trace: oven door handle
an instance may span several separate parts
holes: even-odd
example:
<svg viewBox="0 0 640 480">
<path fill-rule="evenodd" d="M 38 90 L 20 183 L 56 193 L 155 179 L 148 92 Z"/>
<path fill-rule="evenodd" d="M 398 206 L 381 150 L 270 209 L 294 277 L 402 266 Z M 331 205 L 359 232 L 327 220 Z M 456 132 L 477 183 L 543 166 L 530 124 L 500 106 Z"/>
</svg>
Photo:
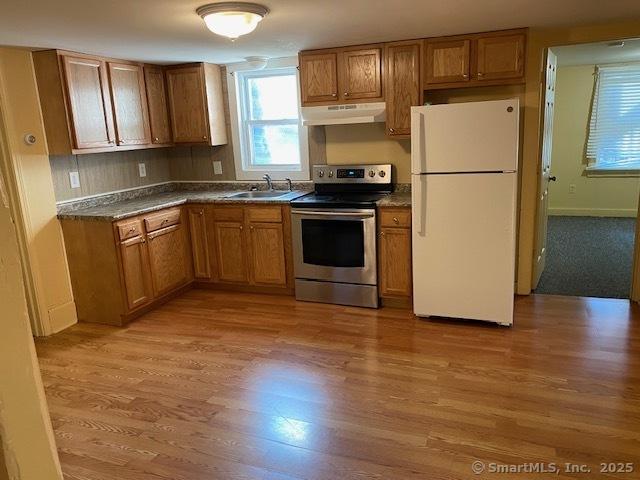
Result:
<svg viewBox="0 0 640 480">
<path fill-rule="evenodd" d="M 369 218 L 374 217 L 375 213 L 373 212 L 362 212 L 364 213 L 356 212 L 342 212 L 330 211 L 318 210 L 296 209 L 292 209 L 290 213 L 295 214 L 308 216 L 329 217 L 347 217 L 361 219 Z"/>
</svg>

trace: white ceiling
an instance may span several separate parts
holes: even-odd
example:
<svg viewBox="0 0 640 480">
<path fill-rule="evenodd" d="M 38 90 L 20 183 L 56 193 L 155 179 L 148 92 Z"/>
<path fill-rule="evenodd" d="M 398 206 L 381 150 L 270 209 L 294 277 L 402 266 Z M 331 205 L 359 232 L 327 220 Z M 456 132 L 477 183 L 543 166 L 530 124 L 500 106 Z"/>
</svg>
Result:
<svg viewBox="0 0 640 480">
<path fill-rule="evenodd" d="M 624 40 L 624 47 L 614 46 L 617 42 L 605 42 L 556 47 L 552 49 L 558 57 L 558 66 L 584 65 L 607 64 L 613 63 L 640 62 L 640 39 Z"/>
<path fill-rule="evenodd" d="M 263 0 L 271 12 L 255 31 L 233 43 L 209 32 L 195 11 L 205 0 L 0 0 L 0 45 L 59 48 L 142 61 L 165 63 L 195 61 L 230 63 L 251 55 L 278 57 L 291 55 L 302 49 L 465 33 L 526 26 L 544 26 L 573 25 L 621 19 L 640 18 L 640 2 L 636 0 L 617 0 L 613 2 L 598 0 L 294 0 Z"/>
</svg>

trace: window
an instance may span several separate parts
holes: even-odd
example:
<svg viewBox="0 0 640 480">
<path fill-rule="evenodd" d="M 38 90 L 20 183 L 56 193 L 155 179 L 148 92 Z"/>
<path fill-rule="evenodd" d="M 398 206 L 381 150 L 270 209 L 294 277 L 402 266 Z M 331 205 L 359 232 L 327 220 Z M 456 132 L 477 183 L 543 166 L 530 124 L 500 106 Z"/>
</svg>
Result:
<svg viewBox="0 0 640 480">
<path fill-rule="evenodd" d="M 602 66 L 597 67 L 593 101 L 589 129 L 586 154 L 588 162 L 587 170 L 611 170 L 615 171 L 640 170 L 640 64 L 630 65 Z"/>
<path fill-rule="evenodd" d="M 298 82 L 298 72 L 296 66 L 280 66 L 256 71 L 236 71 L 229 80 L 230 104 L 232 108 L 232 126 L 234 141 L 234 153 L 237 179 L 261 179 L 264 173 L 269 173 L 275 180 L 287 177 L 298 180 L 309 180 L 307 129 L 301 123 Z"/>
</svg>

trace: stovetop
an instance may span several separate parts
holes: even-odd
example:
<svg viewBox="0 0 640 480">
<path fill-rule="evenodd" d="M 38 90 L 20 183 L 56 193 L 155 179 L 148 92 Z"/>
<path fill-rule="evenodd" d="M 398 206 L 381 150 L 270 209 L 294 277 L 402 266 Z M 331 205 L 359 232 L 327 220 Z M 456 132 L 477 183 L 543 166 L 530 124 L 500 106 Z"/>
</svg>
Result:
<svg viewBox="0 0 640 480">
<path fill-rule="evenodd" d="M 328 194 L 315 192 L 298 198 L 291 202 L 292 208 L 375 208 L 377 202 L 389 194 L 387 193 L 334 193 Z"/>
</svg>

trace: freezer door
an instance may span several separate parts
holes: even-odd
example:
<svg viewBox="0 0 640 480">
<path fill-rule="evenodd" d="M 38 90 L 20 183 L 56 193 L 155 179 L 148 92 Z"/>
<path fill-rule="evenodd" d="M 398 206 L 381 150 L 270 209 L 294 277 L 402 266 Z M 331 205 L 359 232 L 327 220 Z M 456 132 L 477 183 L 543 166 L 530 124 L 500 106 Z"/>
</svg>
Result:
<svg viewBox="0 0 640 480">
<path fill-rule="evenodd" d="M 412 108 L 412 174 L 429 173 L 484 172 L 517 171 L 519 135 L 519 106 L 518 99 L 438 105 Z"/>
<path fill-rule="evenodd" d="M 517 173 L 489 174 L 412 175 L 413 215 L 413 291 L 414 312 L 419 316 L 437 316 L 490 321 L 506 325 L 512 324 L 515 271 L 515 238 Z"/>
</svg>

